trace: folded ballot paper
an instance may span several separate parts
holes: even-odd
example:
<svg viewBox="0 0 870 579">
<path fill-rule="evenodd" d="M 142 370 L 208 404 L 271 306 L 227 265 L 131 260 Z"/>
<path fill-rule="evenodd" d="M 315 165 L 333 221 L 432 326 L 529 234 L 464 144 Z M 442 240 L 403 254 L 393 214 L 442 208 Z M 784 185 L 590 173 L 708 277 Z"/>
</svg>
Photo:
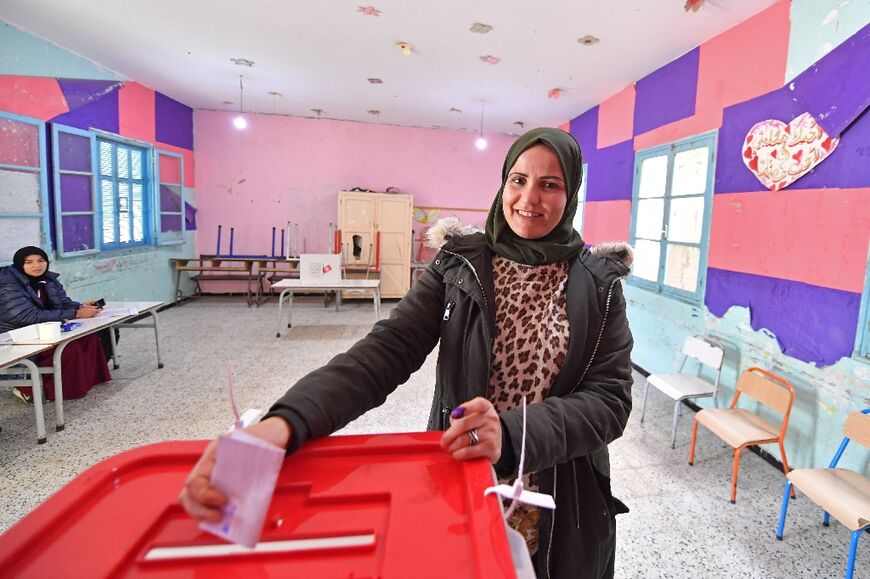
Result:
<svg viewBox="0 0 870 579">
<path fill-rule="evenodd" d="M 227 496 L 229 502 L 224 506 L 222 519 L 218 523 L 201 522 L 200 528 L 217 536 L 242 546 L 253 548 L 258 542 L 285 455 L 285 450 L 236 428 L 231 433 L 218 437 L 216 460 L 211 479 L 212 485 Z"/>
</svg>

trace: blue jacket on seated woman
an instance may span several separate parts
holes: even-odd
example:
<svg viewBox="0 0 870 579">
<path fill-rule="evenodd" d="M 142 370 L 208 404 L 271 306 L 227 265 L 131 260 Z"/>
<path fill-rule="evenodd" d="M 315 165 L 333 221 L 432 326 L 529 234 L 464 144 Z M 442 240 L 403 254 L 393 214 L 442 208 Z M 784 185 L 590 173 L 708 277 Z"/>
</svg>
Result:
<svg viewBox="0 0 870 579">
<path fill-rule="evenodd" d="M 50 307 L 46 309 L 36 292 L 30 285 L 27 276 L 13 266 L 0 268 L 0 332 L 42 322 L 67 320 L 76 318 L 76 310 L 82 305 L 68 297 L 62 285 L 58 280 L 59 274 L 48 271 L 44 274 L 44 285 Z"/>
</svg>

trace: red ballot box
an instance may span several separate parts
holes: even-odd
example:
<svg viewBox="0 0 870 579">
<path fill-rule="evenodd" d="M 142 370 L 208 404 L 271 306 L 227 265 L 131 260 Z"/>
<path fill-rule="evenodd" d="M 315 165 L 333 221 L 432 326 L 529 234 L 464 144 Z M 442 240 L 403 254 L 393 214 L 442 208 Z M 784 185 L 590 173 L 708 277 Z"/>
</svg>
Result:
<svg viewBox="0 0 870 579">
<path fill-rule="evenodd" d="M 484 489 L 494 484 L 491 468 L 485 460 L 457 461 L 439 447 L 440 432 L 332 437 L 313 441 L 284 461 L 258 546 L 251 550 L 227 543 L 199 529 L 178 504 L 178 495 L 188 474 L 207 444 L 203 441 L 168 442 L 149 445 L 120 454 L 89 468 L 0 537 L 0 574 L 4 577 L 192 577 L 405 578 L 450 577 L 489 578 L 516 577 L 498 497 L 483 495 Z"/>
</svg>

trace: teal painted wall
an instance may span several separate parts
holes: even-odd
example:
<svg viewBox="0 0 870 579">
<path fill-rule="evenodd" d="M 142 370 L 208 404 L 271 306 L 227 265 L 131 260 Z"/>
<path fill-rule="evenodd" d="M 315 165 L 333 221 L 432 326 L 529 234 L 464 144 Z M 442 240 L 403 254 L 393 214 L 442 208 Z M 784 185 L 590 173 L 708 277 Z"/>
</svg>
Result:
<svg viewBox="0 0 870 579">
<path fill-rule="evenodd" d="M 632 356 L 635 363 L 649 372 L 676 372 L 681 360 L 680 350 L 686 337 L 692 335 L 704 337 L 723 346 L 725 355 L 718 399 L 719 407 L 727 407 L 733 396 L 738 372 L 755 365 L 787 378 L 796 389 L 796 397 L 785 445 L 788 460 L 793 469 L 825 465 L 830 461 L 842 437 L 842 427 L 849 410 L 870 406 L 870 364 L 845 357 L 837 363 L 821 369 L 783 354 L 774 336 L 767 332 L 751 330 L 748 308 L 732 307 L 723 318 L 718 318 L 703 308 L 659 296 L 626 283 L 625 288 L 629 321 L 636 340 Z M 870 462 L 870 452 L 857 445 L 844 455 L 843 466 L 866 471 Z M 779 451 L 774 444 L 764 448 L 779 459 Z M 701 407 L 713 407 L 709 398 L 698 401 Z M 777 415 L 769 415 L 770 422 L 777 423 Z M 649 396 L 662 395 L 651 389 Z M 757 408 L 750 403 L 746 407 Z M 670 428 L 670 421 L 664 426 Z"/>
<path fill-rule="evenodd" d="M 635 338 L 633 361 L 648 372 L 676 372 L 681 359 L 680 349 L 686 337 L 693 335 L 708 338 L 724 346 L 726 354 L 718 400 L 720 408 L 727 406 L 733 396 L 738 373 L 752 366 L 758 366 L 783 376 L 793 384 L 797 393 L 785 444 L 788 461 L 792 468 L 827 466 L 842 438 L 842 427 L 849 410 L 870 407 L 870 359 L 842 358 L 831 366 L 820 368 L 783 354 L 774 336 L 766 330 L 754 331 L 750 325 L 750 310 L 732 306 L 722 318 L 712 315 L 705 306 L 693 306 L 649 292 L 627 283 L 625 289 L 630 324 Z M 870 2 L 842 0 L 792 0 L 787 81 L 804 70 L 870 21 Z M 870 450 L 852 443 L 840 465 L 870 474 Z M 781 461 L 777 445 L 768 445 L 764 448 Z M 712 402 L 708 399 L 700 402 L 701 407 L 712 407 Z M 867 248 L 859 245 L 850 250 L 864 252 Z M 666 420 L 660 427 L 670 429 L 670 420 Z M 778 423 L 777 415 L 769 414 L 771 422 Z M 662 395 L 651 388 L 650 397 Z"/>
<path fill-rule="evenodd" d="M 870 22 L 870 0 L 792 0 L 790 37 L 786 76 L 787 83 L 830 51 Z"/>
<path fill-rule="evenodd" d="M 174 297 L 174 274 L 168 259 L 175 257 L 190 257 L 195 255 L 195 231 L 188 231 L 183 245 L 155 246 L 114 251 L 89 256 L 60 258 L 47 247 L 51 260 L 51 270 L 61 274 L 61 280 L 71 297 L 81 301 L 103 297 L 109 300 L 152 301 L 172 301 Z M 0 74 L 19 76 L 34 76 L 96 80 L 119 80 L 118 75 L 99 65 L 69 52 L 47 41 L 29 34 L 0 21 Z M 194 287 L 187 274 L 182 279 L 182 288 L 186 295 L 192 293 Z M 195 206 L 195 189 L 185 186 L 186 201 Z M 154 118 L 154 112 L 150 110 L 150 117 Z"/>
<path fill-rule="evenodd" d="M 54 44 L 0 21 L 0 74 L 23 76 L 38 76 L 64 78 L 75 78 L 101 80 L 125 80 L 122 76 L 83 57 L 74 54 Z"/>
</svg>

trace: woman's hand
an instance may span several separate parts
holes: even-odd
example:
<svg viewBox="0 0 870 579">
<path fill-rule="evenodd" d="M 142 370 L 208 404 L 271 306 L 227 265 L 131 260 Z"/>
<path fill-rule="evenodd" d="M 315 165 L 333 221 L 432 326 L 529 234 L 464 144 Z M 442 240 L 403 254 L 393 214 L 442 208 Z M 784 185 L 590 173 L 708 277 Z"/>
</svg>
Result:
<svg viewBox="0 0 870 579">
<path fill-rule="evenodd" d="M 91 305 L 81 305 L 76 311 L 76 318 L 91 318 L 101 311 L 100 309 Z"/>
<path fill-rule="evenodd" d="M 211 476 L 216 459 L 217 440 L 210 443 L 188 476 L 185 485 L 180 494 L 179 499 L 183 507 L 191 517 L 199 521 L 218 522 L 222 517 L 220 509 L 227 501 L 227 497 L 211 485 Z M 292 436 L 291 428 L 285 420 L 279 417 L 272 417 L 243 429 L 246 433 L 255 436 L 282 448 L 287 448 Z"/>
<path fill-rule="evenodd" d="M 473 458 L 486 457 L 493 465 L 501 458 L 502 436 L 501 422 L 493 405 L 485 398 L 477 397 L 457 407 L 451 414 L 451 425 L 441 438 L 441 446 L 451 454 L 456 460 L 465 460 Z"/>
</svg>

